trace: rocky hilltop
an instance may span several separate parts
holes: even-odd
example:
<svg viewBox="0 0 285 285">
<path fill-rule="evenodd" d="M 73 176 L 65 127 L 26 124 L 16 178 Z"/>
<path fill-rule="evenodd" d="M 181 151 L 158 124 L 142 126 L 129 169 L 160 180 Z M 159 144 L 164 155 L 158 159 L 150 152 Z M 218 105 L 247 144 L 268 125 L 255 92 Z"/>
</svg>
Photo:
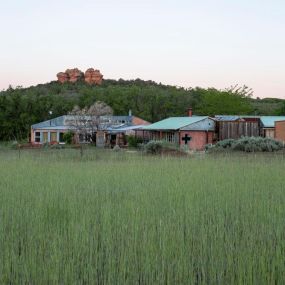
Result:
<svg viewBox="0 0 285 285">
<path fill-rule="evenodd" d="M 100 72 L 100 71 L 96 69 L 90 68 L 85 71 L 85 73 L 78 69 L 79 68 L 75 68 L 73 69 L 68 69 L 64 72 L 59 72 L 57 75 L 58 81 L 61 83 L 70 82 L 74 83 L 78 81 L 79 80 L 83 80 L 87 83 L 91 85 L 95 84 L 96 85 L 101 85 L 103 80 L 103 76 Z"/>
</svg>

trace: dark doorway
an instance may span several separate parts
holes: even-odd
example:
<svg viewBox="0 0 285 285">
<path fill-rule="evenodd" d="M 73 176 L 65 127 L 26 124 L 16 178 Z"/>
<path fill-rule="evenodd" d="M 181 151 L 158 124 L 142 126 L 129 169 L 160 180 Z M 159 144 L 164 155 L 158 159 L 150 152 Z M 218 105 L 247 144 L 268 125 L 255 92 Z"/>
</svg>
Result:
<svg viewBox="0 0 285 285">
<path fill-rule="evenodd" d="M 113 148 L 116 144 L 116 139 L 117 135 L 115 134 L 111 134 L 110 141 L 111 148 L 112 146 Z"/>
</svg>

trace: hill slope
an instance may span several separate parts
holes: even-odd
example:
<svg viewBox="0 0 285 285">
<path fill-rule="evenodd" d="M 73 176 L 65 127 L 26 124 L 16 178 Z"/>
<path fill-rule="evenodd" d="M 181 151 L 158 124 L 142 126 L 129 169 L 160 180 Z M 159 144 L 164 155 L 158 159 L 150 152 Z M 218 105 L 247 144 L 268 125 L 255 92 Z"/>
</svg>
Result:
<svg viewBox="0 0 285 285">
<path fill-rule="evenodd" d="M 62 84 L 56 81 L 27 88 L 8 88 L 7 90 L 0 92 L 0 140 L 26 138 L 31 124 L 64 114 L 71 110 L 76 105 L 82 107 L 92 105 L 96 100 L 104 101 L 113 108 L 115 114 L 127 114 L 130 109 L 135 115 L 152 122 L 171 116 L 185 116 L 187 108 L 191 106 L 194 110 L 194 114 L 205 114 L 208 109 L 204 107 L 209 98 L 218 98 L 223 95 L 225 99 L 219 101 L 214 99 L 215 104 L 210 110 L 214 113 L 220 113 L 222 109 L 229 113 L 244 112 L 251 114 L 256 114 L 271 115 L 278 114 L 284 104 L 282 99 L 265 99 L 261 100 L 245 98 L 238 98 L 246 108 L 240 109 L 237 108 L 236 99 L 232 101 L 228 101 L 228 107 L 221 105 L 226 104 L 227 97 L 234 96 L 227 92 L 214 89 L 204 89 L 200 88 L 188 89 L 159 84 L 152 81 L 144 81 L 139 79 L 133 80 L 104 80 L 102 85 L 99 86 L 89 85 L 82 81 L 74 83 L 66 83 Z"/>
</svg>

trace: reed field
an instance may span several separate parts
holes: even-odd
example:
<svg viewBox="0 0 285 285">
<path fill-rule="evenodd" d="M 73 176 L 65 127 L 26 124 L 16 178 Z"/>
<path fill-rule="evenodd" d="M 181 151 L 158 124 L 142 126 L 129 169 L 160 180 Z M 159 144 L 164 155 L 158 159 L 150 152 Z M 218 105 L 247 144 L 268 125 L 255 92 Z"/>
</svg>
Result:
<svg viewBox="0 0 285 285">
<path fill-rule="evenodd" d="M 283 155 L 233 155 L 201 155 L 185 157 L 174 157 L 148 156 L 136 153 L 91 150 L 84 150 L 82 157 L 78 150 L 25 150 L 21 151 L 0 149 L 0 284 L 285 284 L 285 159 Z"/>
</svg>

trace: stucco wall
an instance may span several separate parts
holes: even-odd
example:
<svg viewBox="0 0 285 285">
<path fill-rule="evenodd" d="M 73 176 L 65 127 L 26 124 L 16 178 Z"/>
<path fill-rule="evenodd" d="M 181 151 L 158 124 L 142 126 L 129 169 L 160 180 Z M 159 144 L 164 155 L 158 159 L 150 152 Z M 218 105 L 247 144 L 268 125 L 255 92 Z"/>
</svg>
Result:
<svg viewBox="0 0 285 285">
<path fill-rule="evenodd" d="M 37 144 L 41 144 L 45 141 L 37 142 L 35 142 L 35 134 L 36 132 L 40 132 L 41 134 L 41 139 L 43 139 L 43 133 L 47 133 L 48 138 L 48 142 L 53 143 L 58 143 L 59 141 L 59 135 L 60 133 L 64 133 L 67 131 L 65 130 L 60 130 L 54 129 L 56 130 L 51 129 L 47 130 L 41 129 L 31 129 L 31 143 Z M 55 141 L 51 141 L 51 133 L 56 133 L 56 139 Z"/>
<path fill-rule="evenodd" d="M 285 121 L 276 121 L 275 124 L 275 139 L 285 142 Z"/>
<path fill-rule="evenodd" d="M 210 131 L 211 132 L 199 131 L 181 131 L 180 134 L 180 144 L 182 147 L 185 146 L 185 141 L 181 138 L 185 137 L 186 133 L 190 138 L 191 136 L 191 140 L 188 144 L 189 149 L 194 150 L 203 150 L 205 149 L 205 145 L 213 142 L 213 137 L 214 133 Z"/>
<path fill-rule="evenodd" d="M 275 129 L 273 128 L 268 129 L 270 128 L 266 129 L 264 129 L 264 136 L 270 138 L 275 138 Z"/>
</svg>

